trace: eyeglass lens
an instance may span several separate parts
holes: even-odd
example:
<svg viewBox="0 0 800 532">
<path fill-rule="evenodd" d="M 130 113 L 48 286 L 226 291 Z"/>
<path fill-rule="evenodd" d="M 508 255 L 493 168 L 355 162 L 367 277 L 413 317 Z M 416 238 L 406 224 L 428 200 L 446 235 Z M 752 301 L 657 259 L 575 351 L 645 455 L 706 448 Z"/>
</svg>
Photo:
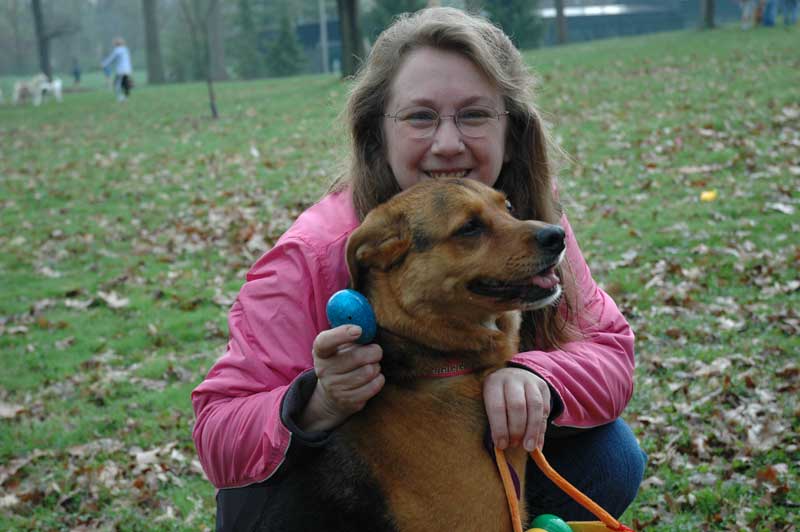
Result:
<svg viewBox="0 0 800 532">
<path fill-rule="evenodd" d="M 412 138 L 427 138 L 432 136 L 444 119 L 453 119 L 456 126 L 463 135 L 473 138 L 480 138 L 486 136 L 502 115 L 490 108 L 478 107 L 461 108 L 455 115 L 439 115 L 435 110 L 426 108 L 415 108 L 403 110 L 393 116 L 397 125 L 401 127 L 406 135 Z"/>
</svg>

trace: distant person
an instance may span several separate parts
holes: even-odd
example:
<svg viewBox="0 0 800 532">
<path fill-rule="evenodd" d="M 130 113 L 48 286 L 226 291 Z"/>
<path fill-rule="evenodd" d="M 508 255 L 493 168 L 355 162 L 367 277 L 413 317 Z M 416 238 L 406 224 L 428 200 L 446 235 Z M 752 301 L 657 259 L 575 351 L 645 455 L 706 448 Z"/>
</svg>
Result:
<svg viewBox="0 0 800 532">
<path fill-rule="evenodd" d="M 74 80 L 74 85 L 80 85 L 81 78 L 81 74 L 82 74 L 80 65 L 78 59 L 74 57 L 73 62 L 72 73 Z"/>
<path fill-rule="evenodd" d="M 132 67 L 130 53 L 122 38 L 118 37 L 113 40 L 114 48 L 110 55 L 102 62 L 102 66 L 107 76 L 111 73 L 111 67 L 115 67 L 114 85 L 114 89 L 118 101 L 123 102 L 129 97 L 132 86 Z"/>
<path fill-rule="evenodd" d="M 796 24 L 798 16 L 798 0 L 781 0 L 781 8 L 785 27 L 793 26 Z"/>
<path fill-rule="evenodd" d="M 757 0 L 740 0 L 741 16 L 741 28 L 744 30 L 751 28 L 755 22 L 756 8 Z"/>
</svg>

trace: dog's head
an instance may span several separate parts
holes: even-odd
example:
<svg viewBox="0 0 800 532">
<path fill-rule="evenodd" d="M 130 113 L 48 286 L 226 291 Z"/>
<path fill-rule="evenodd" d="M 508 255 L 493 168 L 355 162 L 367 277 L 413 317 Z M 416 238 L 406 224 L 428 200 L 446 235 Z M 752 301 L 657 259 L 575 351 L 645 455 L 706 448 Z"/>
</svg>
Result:
<svg viewBox="0 0 800 532">
<path fill-rule="evenodd" d="M 539 308 L 556 302 L 562 290 L 554 269 L 564 256 L 564 231 L 559 227 L 540 222 L 519 220 L 512 215 L 508 201 L 502 193 L 473 180 L 442 179 L 421 182 L 374 209 L 350 238 L 346 252 L 353 287 L 366 293 L 374 306 L 379 324 L 392 330 L 405 330 L 427 324 L 440 329 L 448 322 L 454 330 L 463 330 L 473 324 L 488 327 L 502 314 L 511 311 Z"/>
</svg>

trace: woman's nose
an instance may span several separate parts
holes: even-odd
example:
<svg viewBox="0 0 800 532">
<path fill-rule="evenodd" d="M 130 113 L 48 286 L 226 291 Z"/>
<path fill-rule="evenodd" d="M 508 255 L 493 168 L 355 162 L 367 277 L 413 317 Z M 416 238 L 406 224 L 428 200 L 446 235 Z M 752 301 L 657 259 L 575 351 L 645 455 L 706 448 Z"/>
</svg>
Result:
<svg viewBox="0 0 800 532">
<path fill-rule="evenodd" d="M 432 153 L 439 155 L 448 155 L 460 153 L 465 149 L 461 133 L 455 124 L 455 120 L 451 117 L 442 117 L 439 122 L 438 126 L 433 135 L 433 143 L 431 149 Z"/>
</svg>

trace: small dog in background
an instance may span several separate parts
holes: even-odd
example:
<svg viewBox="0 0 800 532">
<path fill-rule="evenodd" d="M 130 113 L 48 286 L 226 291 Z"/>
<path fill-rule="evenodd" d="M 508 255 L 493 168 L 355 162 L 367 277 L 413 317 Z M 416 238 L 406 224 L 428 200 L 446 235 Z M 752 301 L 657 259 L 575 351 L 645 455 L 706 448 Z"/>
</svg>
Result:
<svg viewBox="0 0 800 532">
<path fill-rule="evenodd" d="M 63 84 L 60 78 L 54 77 L 51 82 L 44 74 L 40 74 L 27 81 L 19 81 L 14 84 L 13 102 L 15 105 L 31 100 L 35 106 L 39 106 L 45 97 L 51 95 L 59 102 L 63 100 L 62 91 Z"/>
</svg>

